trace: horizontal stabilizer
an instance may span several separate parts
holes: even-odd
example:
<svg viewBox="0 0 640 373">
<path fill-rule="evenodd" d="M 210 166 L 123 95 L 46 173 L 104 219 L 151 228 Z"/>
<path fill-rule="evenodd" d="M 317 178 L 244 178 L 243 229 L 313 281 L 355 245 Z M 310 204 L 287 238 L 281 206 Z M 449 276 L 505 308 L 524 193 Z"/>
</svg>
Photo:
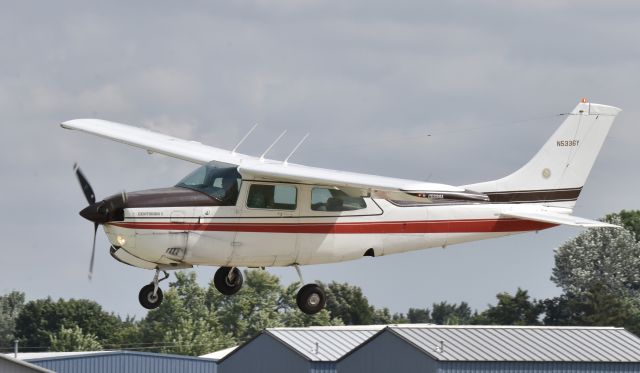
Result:
<svg viewBox="0 0 640 373">
<path fill-rule="evenodd" d="M 506 217 L 523 219 L 562 225 L 566 225 L 589 228 L 602 227 L 621 228 L 620 226 L 599 221 L 587 219 L 565 214 L 541 211 L 536 212 L 505 212 L 500 215 Z"/>
</svg>

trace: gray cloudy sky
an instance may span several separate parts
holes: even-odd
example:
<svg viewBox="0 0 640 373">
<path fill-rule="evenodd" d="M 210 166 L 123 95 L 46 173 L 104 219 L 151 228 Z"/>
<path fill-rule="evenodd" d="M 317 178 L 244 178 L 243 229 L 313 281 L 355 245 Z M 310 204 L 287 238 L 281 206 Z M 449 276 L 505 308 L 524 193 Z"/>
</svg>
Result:
<svg viewBox="0 0 640 373">
<path fill-rule="evenodd" d="M 262 124 L 241 150 L 258 155 L 282 129 L 290 133 L 271 155 L 282 158 L 306 131 L 312 135 L 294 158 L 297 163 L 460 185 L 504 176 L 528 160 L 561 121 L 553 115 L 571 110 L 581 97 L 623 108 L 577 205 L 576 215 L 595 218 L 616 210 L 640 208 L 637 193 L 640 183 L 637 171 L 640 70 L 640 6 L 637 2 L 563 1 L 209 1 L 73 2 L 6 1 L 0 14 L 0 142 L 2 263 L 0 294 L 18 288 L 30 297 L 90 298 L 116 313 L 144 315 L 136 297 L 140 287 L 151 280 L 152 272 L 121 265 L 109 256 L 105 234 L 99 233 L 94 281 L 86 281 L 92 226 L 76 214 L 86 204 L 70 168 L 78 160 L 100 198 L 121 191 L 172 185 L 195 166 L 58 127 L 60 121 L 83 117 L 95 117 L 143 126 L 220 147 L 231 147 L 255 123 Z M 498 292 L 524 287 L 539 299 L 560 293 L 549 280 L 555 248 L 580 230 L 558 228 L 548 231 L 419 252 L 302 269 L 306 280 L 344 281 L 361 286 L 373 304 L 397 312 L 443 300 L 452 302 L 467 301 L 475 308 L 484 308 Z M 269 269 L 288 283 L 296 279 L 294 269 Z M 213 276 L 214 268 L 196 269 L 203 285 Z"/>
</svg>

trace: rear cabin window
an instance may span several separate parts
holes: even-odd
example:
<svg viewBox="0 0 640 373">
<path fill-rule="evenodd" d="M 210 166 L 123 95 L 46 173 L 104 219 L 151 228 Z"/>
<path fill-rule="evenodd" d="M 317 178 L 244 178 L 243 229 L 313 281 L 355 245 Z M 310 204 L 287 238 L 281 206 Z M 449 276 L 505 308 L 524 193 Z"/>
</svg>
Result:
<svg viewBox="0 0 640 373">
<path fill-rule="evenodd" d="M 294 186 L 287 185 L 252 184 L 249 190 L 247 202 L 247 207 L 252 208 L 261 209 L 296 210 L 297 189 Z"/>
<path fill-rule="evenodd" d="M 311 195 L 311 209 L 314 211 L 350 211 L 362 209 L 367 207 L 366 203 L 362 197 L 352 197 L 340 190 L 327 188 L 313 188 Z"/>
</svg>

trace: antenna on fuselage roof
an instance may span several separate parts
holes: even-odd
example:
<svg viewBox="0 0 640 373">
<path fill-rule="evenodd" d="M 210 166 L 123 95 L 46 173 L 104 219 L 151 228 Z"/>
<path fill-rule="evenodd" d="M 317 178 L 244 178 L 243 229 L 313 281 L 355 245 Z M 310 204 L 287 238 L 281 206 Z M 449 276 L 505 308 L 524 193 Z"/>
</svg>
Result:
<svg viewBox="0 0 640 373">
<path fill-rule="evenodd" d="M 307 133 L 298 143 L 289 154 L 283 162 L 284 165 L 286 166 L 288 163 L 288 161 L 290 158 L 297 150 L 307 138 L 309 135 L 309 133 Z"/>
<path fill-rule="evenodd" d="M 256 123 L 245 135 L 237 144 L 233 149 L 231 152 L 232 156 L 236 154 L 236 151 L 239 147 L 248 137 L 256 128 L 258 125 L 258 123 Z"/>
<path fill-rule="evenodd" d="M 284 130 L 263 153 L 260 158 L 260 161 L 264 161 L 266 155 L 281 138 L 286 134 L 287 130 Z"/>
</svg>

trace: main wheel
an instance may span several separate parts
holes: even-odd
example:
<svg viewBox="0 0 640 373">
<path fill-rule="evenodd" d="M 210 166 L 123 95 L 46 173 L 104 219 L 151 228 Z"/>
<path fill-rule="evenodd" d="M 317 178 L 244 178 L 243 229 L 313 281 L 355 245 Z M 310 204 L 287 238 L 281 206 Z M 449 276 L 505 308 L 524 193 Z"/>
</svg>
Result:
<svg viewBox="0 0 640 373">
<path fill-rule="evenodd" d="M 216 272 L 214 276 L 214 284 L 217 290 L 221 293 L 225 295 L 232 295 L 236 293 L 241 289 L 243 282 L 243 277 L 241 272 L 238 268 L 234 267 L 232 272 L 230 267 L 220 267 Z"/>
<path fill-rule="evenodd" d="M 158 288 L 156 293 L 154 296 L 154 284 L 152 283 L 145 286 L 140 290 L 139 297 L 139 301 L 142 306 L 147 309 L 154 309 L 160 306 L 162 302 L 163 298 L 163 294 L 162 289 Z"/>
<path fill-rule="evenodd" d="M 315 284 L 307 284 L 300 289 L 298 293 L 296 298 L 297 304 L 301 311 L 305 313 L 310 315 L 315 314 L 322 310 L 326 303 L 326 296 L 324 290 L 319 286 Z"/>
</svg>

